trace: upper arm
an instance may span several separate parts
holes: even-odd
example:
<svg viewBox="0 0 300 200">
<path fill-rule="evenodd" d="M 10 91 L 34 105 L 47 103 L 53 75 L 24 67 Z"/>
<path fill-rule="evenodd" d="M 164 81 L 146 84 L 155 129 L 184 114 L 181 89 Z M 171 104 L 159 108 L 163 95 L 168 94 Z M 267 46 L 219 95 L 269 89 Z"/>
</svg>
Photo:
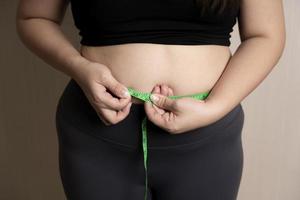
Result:
<svg viewBox="0 0 300 200">
<path fill-rule="evenodd" d="M 285 38 L 285 24 L 284 19 L 283 4 L 282 0 L 241 0 L 240 14 L 238 19 L 239 25 L 239 29 L 241 40 L 242 42 L 248 38 L 259 36 L 264 37 L 273 38 L 284 44 Z"/>
<path fill-rule="evenodd" d="M 67 6 L 69 2 L 69 0 L 19 0 L 19 4 L 18 5 L 16 18 L 19 19 L 40 18 L 42 18 L 50 20 L 56 23 L 61 24 L 62 21 L 66 11 Z"/>
</svg>

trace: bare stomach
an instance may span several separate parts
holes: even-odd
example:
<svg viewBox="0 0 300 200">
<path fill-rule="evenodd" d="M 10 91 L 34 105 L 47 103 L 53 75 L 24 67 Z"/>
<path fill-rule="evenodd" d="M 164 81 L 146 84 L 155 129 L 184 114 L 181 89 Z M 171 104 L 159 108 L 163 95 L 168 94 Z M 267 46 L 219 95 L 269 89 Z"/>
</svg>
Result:
<svg viewBox="0 0 300 200">
<path fill-rule="evenodd" d="M 95 47 L 82 45 L 80 49 L 82 56 L 92 61 L 106 65 L 111 71 L 114 77 L 122 84 L 127 87 L 131 87 L 142 92 L 151 92 L 155 85 L 164 83 L 173 89 L 173 95 L 185 95 L 210 91 L 221 75 L 231 56 L 230 48 L 226 46 L 210 45 L 169 45 L 161 44 L 139 43 L 126 44 L 106 46 L 99 46 Z M 132 103 L 144 103 L 140 100 L 132 97 Z"/>
</svg>

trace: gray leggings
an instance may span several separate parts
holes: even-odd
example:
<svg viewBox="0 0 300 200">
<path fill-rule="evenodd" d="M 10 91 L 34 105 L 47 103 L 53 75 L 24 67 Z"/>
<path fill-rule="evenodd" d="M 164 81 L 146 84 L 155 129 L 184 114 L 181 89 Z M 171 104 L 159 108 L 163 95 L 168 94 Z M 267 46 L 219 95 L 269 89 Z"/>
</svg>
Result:
<svg viewBox="0 0 300 200">
<path fill-rule="evenodd" d="M 104 125 L 88 101 L 78 84 L 72 78 L 65 88 L 59 100 L 56 112 L 56 124 L 59 147 L 59 166 L 60 174 L 65 193 L 68 200 L 143 200 L 145 189 L 145 174 L 143 162 L 141 123 L 145 115 L 143 104 L 132 104 L 130 114 L 122 121 L 114 125 L 108 126 Z M 220 120 L 208 125 L 180 134 L 173 135 L 154 125 L 151 121 L 147 120 L 148 146 L 148 200 L 235 200 L 238 193 L 243 167 L 243 150 L 241 136 L 244 120 L 244 112 L 242 107 L 240 103 Z"/>
</svg>

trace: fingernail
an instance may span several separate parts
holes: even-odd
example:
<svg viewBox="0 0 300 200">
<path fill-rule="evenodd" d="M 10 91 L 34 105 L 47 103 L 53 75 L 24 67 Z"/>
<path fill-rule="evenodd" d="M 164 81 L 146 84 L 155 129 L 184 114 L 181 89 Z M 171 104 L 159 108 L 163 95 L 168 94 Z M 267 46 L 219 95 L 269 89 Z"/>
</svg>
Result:
<svg viewBox="0 0 300 200">
<path fill-rule="evenodd" d="M 155 102 L 159 100 L 159 97 L 157 95 L 151 94 L 150 96 L 151 100 Z"/>
<path fill-rule="evenodd" d="M 124 92 L 123 90 L 123 96 L 125 97 L 129 97 L 130 95 L 130 93 L 129 92 L 125 90 Z"/>
</svg>

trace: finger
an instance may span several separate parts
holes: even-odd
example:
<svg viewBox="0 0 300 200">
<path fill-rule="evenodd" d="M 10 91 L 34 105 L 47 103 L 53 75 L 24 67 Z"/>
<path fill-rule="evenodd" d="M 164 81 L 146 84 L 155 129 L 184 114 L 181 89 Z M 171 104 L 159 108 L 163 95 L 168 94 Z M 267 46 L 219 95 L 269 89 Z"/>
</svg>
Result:
<svg viewBox="0 0 300 200">
<path fill-rule="evenodd" d="M 174 95 L 173 91 L 171 87 L 169 87 L 168 90 L 168 96 L 174 96 Z"/>
<path fill-rule="evenodd" d="M 155 85 L 155 86 L 151 92 L 151 93 L 155 93 L 160 94 L 160 85 Z"/>
<path fill-rule="evenodd" d="M 161 84 L 161 94 L 167 96 L 168 96 L 168 93 L 169 89 L 167 88 L 169 88 L 166 84 L 162 83 L 164 84 Z"/>
<path fill-rule="evenodd" d="M 175 117 L 176 117 L 174 113 L 172 111 L 170 114 L 170 121 L 175 121 Z"/>
<path fill-rule="evenodd" d="M 106 122 L 107 120 L 110 124 L 114 124 L 117 123 L 116 117 L 117 113 L 117 111 L 109 109 L 101 109 L 102 116 L 106 119 Z"/>
<path fill-rule="evenodd" d="M 160 108 L 164 109 L 165 110 L 176 112 L 177 110 L 177 101 L 176 99 L 172 99 L 166 96 L 159 94 L 152 94 L 150 97 L 152 102 Z"/>
<path fill-rule="evenodd" d="M 174 101 L 173 99 L 169 98 L 168 99 L 169 86 L 167 84 L 163 83 L 159 85 L 160 89 L 160 94 L 159 92 L 158 98 L 159 96 L 163 97 L 161 98 L 157 101 L 153 101 L 155 100 L 151 98 L 152 102 L 157 106 L 157 108 L 165 111 L 166 110 L 170 111 L 175 110 Z M 162 113 L 162 112 L 163 111 L 159 112 Z M 156 89 L 155 91 L 157 91 Z"/>
<path fill-rule="evenodd" d="M 155 124 L 159 126 L 162 126 L 163 123 L 161 122 L 163 121 L 162 116 L 159 112 L 157 112 L 153 106 L 153 103 L 149 101 L 147 101 L 144 105 L 144 109 L 147 116 L 147 118 Z"/>
<path fill-rule="evenodd" d="M 162 116 L 165 122 L 169 122 L 170 120 L 170 113 L 172 112 L 165 112 Z"/>
<path fill-rule="evenodd" d="M 106 126 L 111 125 L 98 111 L 97 114 L 100 119 Z"/>
<path fill-rule="evenodd" d="M 103 85 L 111 92 L 116 96 L 120 98 L 127 98 L 131 95 L 130 94 L 128 90 L 127 87 L 126 87 L 115 79 L 111 74 L 107 75 L 103 78 Z"/>
<path fill-rule="evenodd" d="M 144 104 L 144 108 L 146 115 L 149 115 L 154 112 L 153 109 L 154 111 L 153 103 L 149 101 L 146 101 Z"/>
<path fill-rule="evenodd" d="M 107 74 L 103 77 L 102 82 L 103 86 L 106 88 L 106 92 L 102 100 L 106 107 L 115 110 L 120 110 L 126 106 L 131 100 L 131 96 L 126 86 L 125 86 L 119 82 L 110 74 Z"/>
<path fill-rule="evenodd" d="M 112 110 L 118 111 L 122 109 L 130 102 L 131 102 L 131 97 L 129 98 L 119 98 L 121 99 L 112 96 L 109 92 L 106 91 L 101 94 L 99 94 L 99 96 L 95 98 L 94 99 L 94 104 L 95 104 L 100 107 Z"/>
<path fill-rule="evenodd" d="M 174 95 L 173 92 L 172 88 L 170 87 L 168 87 L 168 96 L 173 96 Z M 174 117 L 176 115 L 172 112 L 170 112 L 170 121 L 174 121 Z"/>
<path fill-rule="evenodd" d="M 126 107 L 121 110 L 117 112 L 117 117 L 116 115 L 117 120 L 116 118 L 117 122 L 118 122 L 122 120 L 129 114 L 131 106 L 132 106 L 132 102 L 130 103 L 126 106 Z"/>
<path fill-rule="evenodd" d="M 154 104 L 153 103 L 153 107 L 156 111 L 157 112 L 162 115 L 162 114 L 166 113 L 164 112 L 166 111 L 158 107 Z"/>
<path fill-rule="evenodd" d="M 149 101 L 146 101 L 144 104 L 144 109 L 147 115 L 149 115 L 154 112 L 156 112 L 155 108 L 153 107 L 153 103 Z"/>
<path fill-rule="evenodd" d="M 161 84 L 161 94 L 167 96 L 172 96 L 173 94 L 171 87 L 170 87 L 166 84 L 162 83 L 164 84 Z M 161 109 L 162 110 L 165 112 L 161 113 L 164 120 L 167 121 L 171 121 L 173 119 L 174 115 L 174 113 L 172 112 L 166 112 L 165 110 Z"/>
<path fill-rule="evenodd" d="M 160 114 L 166 113 L 164 112 L 166 111 L 160 108 L 154 104 L 153 103 L 153 108 Z M 161 92 L 160 85 L 156 85 L 154 88 L 153 92 L 151 93 L 155 93 L 160 94 Z"/>
</svg>

